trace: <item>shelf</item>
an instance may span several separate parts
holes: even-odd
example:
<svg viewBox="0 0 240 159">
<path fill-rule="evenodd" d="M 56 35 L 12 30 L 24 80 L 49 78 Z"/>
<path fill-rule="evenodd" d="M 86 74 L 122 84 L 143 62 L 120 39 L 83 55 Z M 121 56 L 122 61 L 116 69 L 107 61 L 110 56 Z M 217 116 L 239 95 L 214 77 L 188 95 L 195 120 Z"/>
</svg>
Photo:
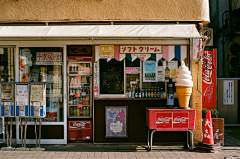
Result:
<svg viewBox="0 0 240 159">
<path fill-rule="evenodd" d="M 76 84 L 76 86 L 69 86 L 69 88 L 79 88 L 80 86 L 83 87 L 90 87 L 90 84 L 88 83 L 83 83 L 81 84 Z"/>
<path fill-rule="evenodd" d="M 46 94 L 46 97 L 62 97 L 64 95 L 60 94 Z"/>
<path fill-rule="evenodd" d="M 139 101 L 142 100 L 140 101 L 149 100 L 156 100 L 157 101 L 162 100 L 166 100 L 166 98 L 94 98 L 94 100 L 123 100 L 121 101 L 126 100 L 130 100 Z M 177 99 L 176 97 L 175 99 Z"/>
<path fill-rule="evenodd" d="M 68 118 L 93 118 L 90 116 L 68 116 Z"/>
<path fill-rule="evenodd" d="M 78 105 L 69 105 L 69 107 L 78 107 Z M 84 106 L 89 106 L 90 108 L 90 105 L 81 105 Z"/>
<path fill-rule="evenodd" d="M 69 72 L 68 76 L 91 76 L 91 73 L 87 72 L 84 72 L 79 71 L 79 72 Z M 80 72 L 81 72 L 82 73 L 78 73 Z"/>
</svg>

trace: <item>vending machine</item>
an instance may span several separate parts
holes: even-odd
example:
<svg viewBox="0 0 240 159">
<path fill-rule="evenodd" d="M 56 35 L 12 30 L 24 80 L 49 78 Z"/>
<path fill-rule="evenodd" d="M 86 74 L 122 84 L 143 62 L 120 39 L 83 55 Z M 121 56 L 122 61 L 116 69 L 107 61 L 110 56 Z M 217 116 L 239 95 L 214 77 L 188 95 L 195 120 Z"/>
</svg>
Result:
<svg viewBox="0 0 240 159">
<path fill-rule="evenodd" d="M 15 104 L 15 116 L 18 117 L 29 117 L 29 84 L 27 83 L 15 83 L 15 99 L 16 97 Z"/>
<path fill-rule="evenodd" d="M 92 83 L 92 60 L 91 56 L 69 56 L 68 59 L 68 119 L 69 117 L 68 133 L 69 135 L 74 133 L 76 131 L 81 132 L 85 137 L 72 137 L 74 136 L 67 138 L 70 140 L 92 140 L 92 118 Z M 82 125 L 90 125 L 86 127 L 82 127 Z M 77 124 L 78 126 L 79 127 L 73 129 Z M 79 126 L 79 123 L 81 123 L 81 126 Z"/>
<path fill-rule="evenodd" d="M 0 84 L 1 88 L 1 117 L 13 117 L 15 116 L 14 105 L 15 105 L 14 102 L 15 101 L 14 94 L 14 83 L 2 83 Z"/>
<path fill-rule="evenodd" d="M 46 83 L 30 83 L 30 117 L 37 118 L 44 118 L 46 115 Z"/>
</svg>

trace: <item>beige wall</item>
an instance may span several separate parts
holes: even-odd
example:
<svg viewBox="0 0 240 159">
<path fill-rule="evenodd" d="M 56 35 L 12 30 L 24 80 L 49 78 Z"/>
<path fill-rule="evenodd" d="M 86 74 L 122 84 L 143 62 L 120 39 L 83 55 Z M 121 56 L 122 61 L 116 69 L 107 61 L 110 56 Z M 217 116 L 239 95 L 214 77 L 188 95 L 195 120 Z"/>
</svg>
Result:
<svg viewBox="0 0 240 159">
<path fill-rule="evenodd" d="M 0 0 L 0 22 L 28 21 L 78 21 L 119 20 L 150 20 L 163 21 L 167 20 L 174 21 L 209 21 L 209 13 L 208 0 Z"/>
</svg>

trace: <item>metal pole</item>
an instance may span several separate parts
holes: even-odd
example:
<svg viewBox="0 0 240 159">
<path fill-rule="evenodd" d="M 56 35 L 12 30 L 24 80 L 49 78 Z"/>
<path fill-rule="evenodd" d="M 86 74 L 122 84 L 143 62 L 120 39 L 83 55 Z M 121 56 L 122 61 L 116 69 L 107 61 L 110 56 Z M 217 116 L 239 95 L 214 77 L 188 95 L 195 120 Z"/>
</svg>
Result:
<svg viewBox="0 0 240 159">
<path fill-rule="evenodd" d="M 10 146 L 11 148 L 12 138 L 12 119 L 11 117 L 10 126 Z"/>
<path fill-rule="evenodd" d="M 42 119 L 40 117 L 39 128 L 39 146 L 40 148 L 41 138 L 41 125 Z"/>
<path fill-rule="evenodd" d="M 26 139 L 27 127 L 27 118 L 25 118 L 25 126 L 24 139 L 24 148 L 26 145 Z"/>
<path fill-rule="evenodd" d="M 37 123 L 37 119 L 35 117 L 35 131 L 36 143 L 36 148 L 38 143 L 37 142 L 37 128 L 36 130 Z"/>
<path fill-rule="evenodd" d="M 23 118 L 20 118 L 20 122 L 21 134 L 21 144 L 23 148 L 23 135 L 22 137 L 23 132 L 22 119 Z"/>
<path fill-rule="evenodd" d="M 6 127 L 6 131 L 7 141 L 7 148 L 9 145 L 9 139 L 8 126 L 8 118 L 6 116 L 6 125 L 5 123 Z"/>
</svg>

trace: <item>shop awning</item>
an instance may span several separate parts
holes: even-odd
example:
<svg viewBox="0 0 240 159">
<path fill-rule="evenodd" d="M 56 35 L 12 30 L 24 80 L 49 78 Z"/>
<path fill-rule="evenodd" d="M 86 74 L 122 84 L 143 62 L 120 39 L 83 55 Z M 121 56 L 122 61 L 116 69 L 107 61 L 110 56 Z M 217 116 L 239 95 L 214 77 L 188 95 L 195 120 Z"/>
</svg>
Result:
<svg viewBox="0 0 240 159">
<path fill-rule="evenodd" d="M 112 59 L 116 59 L 117 61 L 121 61 L 125 58 L 126 58 L 132 62 L 137 58 L 138 58 L 143 61 L 145 61 L 149 59 L 150 58 L 155 61 L 157 61 L 161 59 L 162 58 L 168 61 L 170 61 L 175 58 L 180 61 L 183 61 L 187 56 L 187 46 L 185 45 L 174 45 L 176 46 L 170 45 L 160 45 L 156 46 L 152 45 L 148 46 L 139 46 L 133 45 L 135 46 L 127 45 L 129 46 L 105 45 L 101 45 L 99 46 L 95 46 L 95 62 L 99 60 L 99 59 L 103 59 L 107 61 L 107 62 L 111 60 Z"/>
<path fill-rule="evenodd" d="M 108 38 L 127 38 L 131 37 L 142 38 L 140 37 L 149 38 L 200 38 L 200 35 L 197 30 L 195 25 L 190 24 L 183 25 L 180 24 L 176 25 L 92 25 L 70 26 L 0 26 L 0 38 L 32 38 L 36 37 L 51 38 L 60 38 L 75 37 L 75 38 L 79 37 Z"/>
</svg>

